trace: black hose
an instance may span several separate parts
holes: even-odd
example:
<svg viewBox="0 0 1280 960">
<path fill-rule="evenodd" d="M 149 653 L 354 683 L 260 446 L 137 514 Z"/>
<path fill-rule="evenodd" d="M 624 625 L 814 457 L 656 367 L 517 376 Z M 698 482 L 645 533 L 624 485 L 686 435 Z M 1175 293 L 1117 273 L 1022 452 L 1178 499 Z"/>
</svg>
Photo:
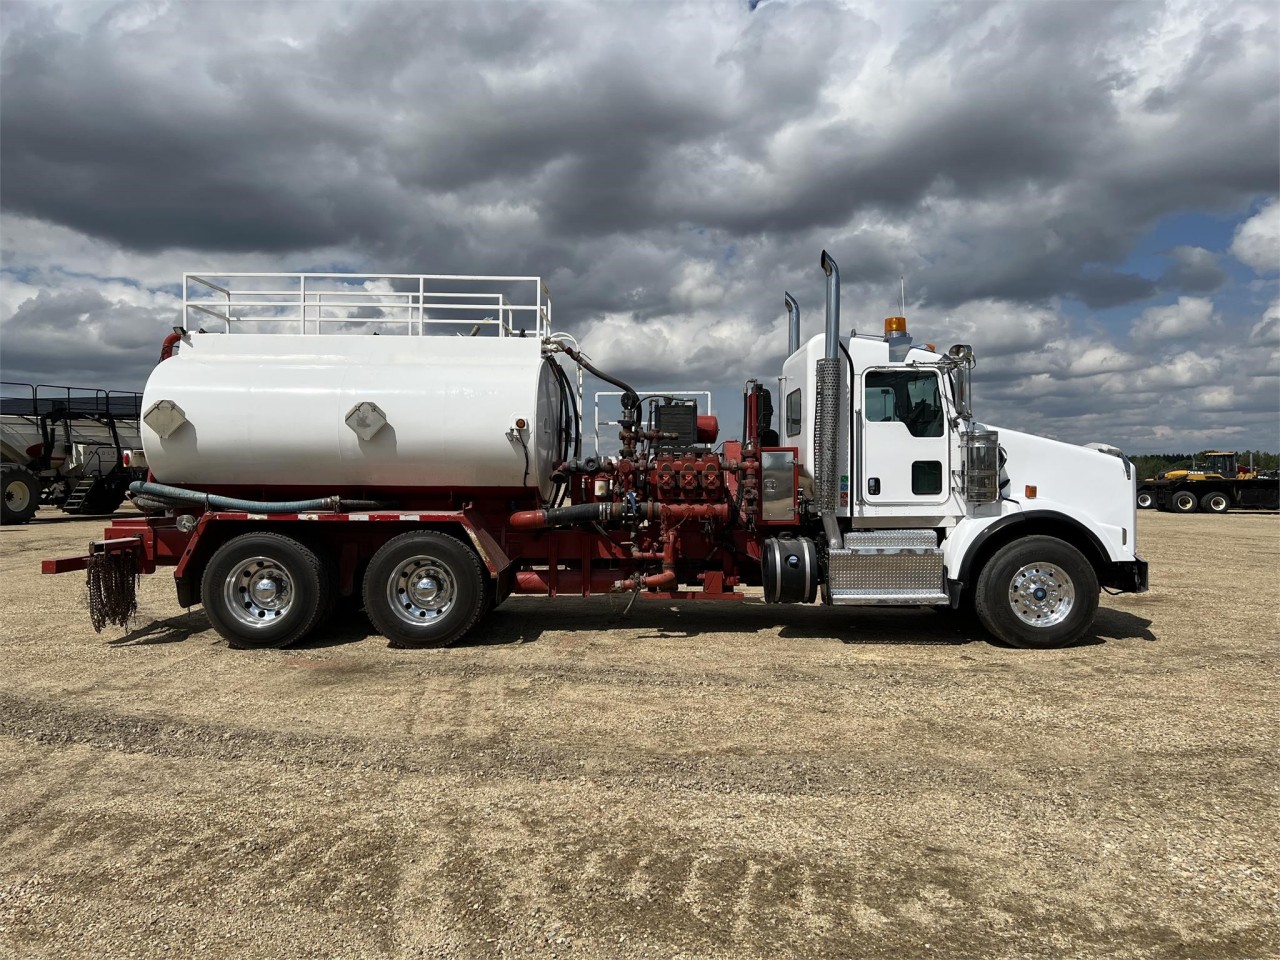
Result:
<svg viewBox="0 0 1280 960">
<path fill-rule="evenodd" d="M 577 400 L 571 383 L 562 366 L 552 357 L 547 357 L 545 362 L 549 364 L 560 390 L 559 396 L 562 434 L 559 455 L 560 462 L 567 462 L 571 455 L 576 458 L 581 454 L 581 421 L 579 416 Z M 552 502 L 562 503 L 568 487 L 563 482 L 557 485 L 557 492 L 552 498 Z"/>
<path fill-rule="evenodd" d="M 592 363 L 571 347 L 563 346 L 563 352 L 594 376 L 619 388 L 625 392 L 621 402 L 624 409 L 635 409 L 639 404 L 639 395 L 629 384 L 598 369 Z"/>
<path fill-rule="evenodd" d="M 568 376 L 558 362 L 548 357 L 560 388 L 560 398 L 563 436 L 560 460 L 564 462 L 569 460 L 571 454 L 575 459 L 581 456 L 581 422 L 578 411 L 577 400 Z M 562 481 L 558 484 L 556 494 L 551 501 L 557 506 L 562 505 L 568 493 L 568 481 Z"/>
<path fill-rule="evenodd" d="M 551 527 L 572 525 L 580 523 L 605 523 L 622 519 L 635 519 L 643 521 L 657 520 L 661 515 L 662 503 L 647 501 L 630 504 L 622 502 L 611 501 L 572 505 L 565 507 L 552 508 L 542 511 L 540 527 Z"/>
<path fill-rule="evenodd" d="M 129 492 L 136 497 L 141 495 L 148 504 L 164 504 L 166 508 L 188 505 L 199 505 L 211 510 L 238 511 L 269 514 L 294 513 L 325 510 L 339 512 L 375 509 L 385 506 L 377 501 L 349 500 L 335 496 L 305 500 L 271 502 L 246 500 L 215 495 L 200 491 L 141 481 L 135 481 L 129 485 Z"/>
<path fill-rule="evenodd" d="M 571 407 L 574 426 L 574 438 L 573 455 L 576 459 L 581 457 L 582 435 L 582 422 L 576 394 L 572 388 L 572 384 L 567 375 L 557 364 Z"/>
</svg>

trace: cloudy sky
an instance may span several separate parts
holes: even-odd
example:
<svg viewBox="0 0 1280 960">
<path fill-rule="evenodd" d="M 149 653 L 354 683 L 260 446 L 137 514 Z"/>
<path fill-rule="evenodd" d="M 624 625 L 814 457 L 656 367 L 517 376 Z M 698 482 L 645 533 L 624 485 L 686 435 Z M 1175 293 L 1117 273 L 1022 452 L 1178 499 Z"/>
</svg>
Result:
<svg viewBox="0 0 1280 960">
<path fill-rule="evenodd" d="M 736 425 L 742 380 L 775 378 L 787 344 L 783 289 L 800 299 L 806 337 L 822 327 L 822 248 L 842 267 L 845 326 L 875 332 L 896 308 L 904 273 L 911 330 L 920 340 L 974 343 L 980 418 L 1073 441 L 1108 440 L 1130 451 L 1280 447 L 1280 10 L 1274 2 L 764 3 L 348 3 L 157 2 L 47 4 L 6 0 L 0 6 L 0 354 L 5 379 L 140 388 L 178 311 L 181 272 L 247 270 L 539 274 L 552 289 L 556 327 L 574 333 L 598 364 L 647 388 L 713 388 L 723 421 Z"/>
</svg>

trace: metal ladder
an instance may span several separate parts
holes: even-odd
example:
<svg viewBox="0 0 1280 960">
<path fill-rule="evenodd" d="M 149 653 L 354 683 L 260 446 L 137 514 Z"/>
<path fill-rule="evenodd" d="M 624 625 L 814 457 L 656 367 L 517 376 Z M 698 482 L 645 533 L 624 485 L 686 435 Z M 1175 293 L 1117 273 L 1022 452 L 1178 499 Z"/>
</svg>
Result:
<svg viewBox="0 0 1280 960">
<path fill-rule="evenodd" d="M 73 513 L 81 509 L 93 491 L 98 482 L 98 477 L 82 477 L 61 507 L 64 512 Z"/>
</svg>

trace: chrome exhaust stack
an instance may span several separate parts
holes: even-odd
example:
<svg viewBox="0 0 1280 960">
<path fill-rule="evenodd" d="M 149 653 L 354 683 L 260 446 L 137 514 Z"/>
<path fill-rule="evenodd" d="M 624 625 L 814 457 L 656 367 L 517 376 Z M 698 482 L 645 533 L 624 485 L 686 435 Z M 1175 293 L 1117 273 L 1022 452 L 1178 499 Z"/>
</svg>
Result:
<svg viewBox="0 0 1280 960">
<path fill-rule="evenodd" d="M 797 302 L 789 292 L 784 292 L 784 302 L 788 315 L 789 327 L 788 356 L 792 355 L 798 350 L 800 343 L 800 310 Z"/>
<path fill-rule="evenodd" d="M 826 324 L 825 357 L 829 359 L 839 359 L 840 279 L 838 265 L 824 249 L 821 254 L 820 264 L 827 277 L 826 298 Z"/>
<path fill-rule="evenodd" d="M 839 327 L 840 285 L 838 265 L 824 249 L 820 262 L 827 277 L 825 356 L 818 361 L 816 371 L 817 395 L 815 399 L 815 501 L 829 547 L 839 549 L 844 547 L 836 516 L 839 499 L 839 458 L 841 381 Z"/>
</svg>

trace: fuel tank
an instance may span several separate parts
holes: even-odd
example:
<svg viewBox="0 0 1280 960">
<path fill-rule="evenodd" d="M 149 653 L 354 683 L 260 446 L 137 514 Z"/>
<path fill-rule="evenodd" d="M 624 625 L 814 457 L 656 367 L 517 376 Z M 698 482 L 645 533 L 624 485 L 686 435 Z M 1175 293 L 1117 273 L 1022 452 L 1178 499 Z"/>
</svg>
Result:
<svg viewBox="0 0 1280 960">
<path fill-rule="evenodd" d="M 227 484 L 301 487 L 536 488 L 544 500 L 554 491 L 550 475 L 559 457 L 562 432 L 560 385 L 536 338 L 191 333 L 174 356 L 159 363 L 149 377 L 143 396 L 142 443 L 157 481 L 196 488 Z"/>
</svg>

